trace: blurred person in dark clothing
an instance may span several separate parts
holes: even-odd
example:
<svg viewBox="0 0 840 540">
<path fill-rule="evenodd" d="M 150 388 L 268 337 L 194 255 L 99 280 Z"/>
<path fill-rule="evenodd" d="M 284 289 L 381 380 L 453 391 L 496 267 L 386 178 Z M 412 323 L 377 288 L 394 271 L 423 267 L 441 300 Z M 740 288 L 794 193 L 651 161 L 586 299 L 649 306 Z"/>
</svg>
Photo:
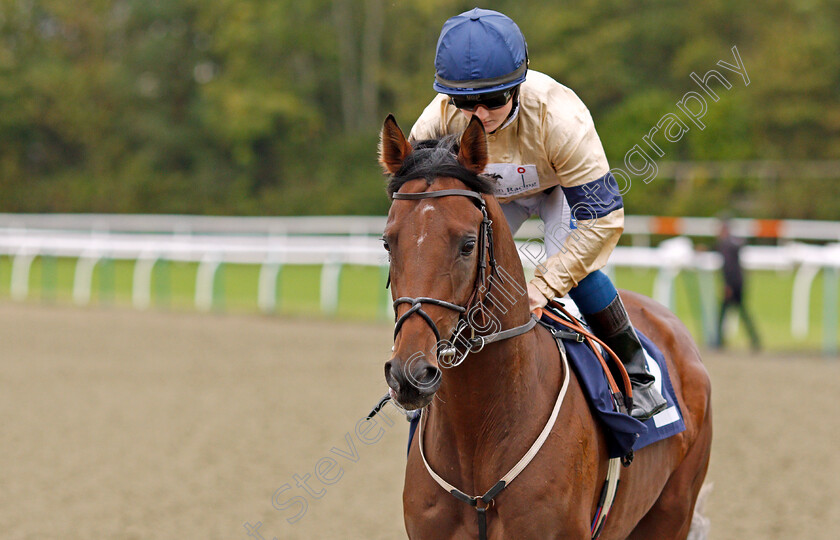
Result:
<svg viewBox="0 0 840 540">
<path fill-rule="evenodd" d="M 760 339 L 751 318 L 748 313 L 743 298 L 744 276 L 740 259 L 740 251 L 744 244 L 743 240 L 732 236 L 728 219 L 723 219 L 719 233 L 716 248 L 723 258 L 722 272 L 724 281 L 724 293 L 720 308 L 717 335 L 717 347 L 722 348 L 725 342 L 723 328 L 724 318 L 730 307 L 736 307 L 738 311 L 750 338 L 752 349 L 756 351 L 760 350 Z"/>
</svg>

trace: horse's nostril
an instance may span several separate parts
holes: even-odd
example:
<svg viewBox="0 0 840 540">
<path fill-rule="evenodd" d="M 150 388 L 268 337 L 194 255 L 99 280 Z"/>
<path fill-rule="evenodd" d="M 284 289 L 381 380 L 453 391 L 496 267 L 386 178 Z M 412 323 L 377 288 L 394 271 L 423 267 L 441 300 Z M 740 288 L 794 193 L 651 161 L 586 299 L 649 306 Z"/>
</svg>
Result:
<svg viewBox="0 0 840 540">
<path fill-rule="evenodd" d="M 394 369 L 392 361 L 387 361 L 384 366 L 384 370 L 385 380 L 389 387 L 396 391 L 398 391 L 401 385 L 398 370 Z"/>
<path fill-rule="evenodd" d="M 440 370 L 433 366 L 428 366 L 423 369 L 420 379 L 420 382 L 424 384 L 429 385 L 436 383 L 440 375 Z"/>
</svg>

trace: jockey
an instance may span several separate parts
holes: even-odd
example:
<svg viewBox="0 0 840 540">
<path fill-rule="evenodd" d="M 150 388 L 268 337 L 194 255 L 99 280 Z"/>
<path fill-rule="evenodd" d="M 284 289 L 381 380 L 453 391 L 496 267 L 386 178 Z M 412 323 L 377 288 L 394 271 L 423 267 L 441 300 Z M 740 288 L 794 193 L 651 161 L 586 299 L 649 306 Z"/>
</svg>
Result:
<svg viewBox="0 0 840 540">
<path fill-rule="evenodd" d="M 537 214 L 544 224 L 544 242 L 547 260 L 538 265 L 534 277 L 527 286 L 530 308 L 533 312 L 546 305 L 550 298 L 570 295 L 594 333 L 622 359 L 632 384 L 633 398 L 632 416 L 643 421 L 666 408 L 666 402 L 654 386 L 654 378 L 646 369 L 645 353 L 615 287 L 602 270 L 624 227 L 623 203 L 588 109 L 573 91 L 544 74 L 528 69 L 527 44 L 515 21 L 498 12 L 477 8 L 446 20 L 438 41 L 435 60 L 436 75 L 433 87 L 439 93 L 421 114 L 410 133 L 411 140 L 421 140 L 463 131 L 473 115 L 479 117 L 488 135 L 489 163 L 483 173 L 496 179 L 496 194 L 511 230 L 514 234 L 526 219 Z"/>
</svg>

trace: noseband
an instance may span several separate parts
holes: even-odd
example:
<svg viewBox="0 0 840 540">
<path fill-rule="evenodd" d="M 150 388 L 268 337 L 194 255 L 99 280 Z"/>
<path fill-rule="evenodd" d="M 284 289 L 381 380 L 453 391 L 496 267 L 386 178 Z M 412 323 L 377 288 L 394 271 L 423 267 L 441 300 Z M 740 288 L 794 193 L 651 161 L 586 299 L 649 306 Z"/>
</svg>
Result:
<svg viewBox="0 0 840 540">
<path fill-rule="evenodd" d="M 395 340 L 404 322 L 412 315 L 417 313 L 426 321 L 436 337 L 440 357 L 452 360 L 458 355 L 453 343 L 448 343 L 442 350 L 439 346 L 442 340 L 440 332 L 433 320 L 422 308 L 423 303 L 447 308 L 460 314 L 454 335 L 456 340 L 460 333 L 470 325 L 463 317 L 480 293 L 488 294 L 492 285 L 492 280 L 485 286 L 488 263 L 490 267 L 490 276 L 497 274 L 492 233 L 492 220 L 489 219 L 484 198 L 477 192 L 459 189 L 446 189 L 437 191 L 413 193 L 394 193 L 391 198 L 402 200 L 415 200 L 453 196 L 464 196 L 474 199 L 483 216 L 478 239 L 478 268 L 475 285 L 465 307 L 450 302 L 428 297 L 398 297 L 393 304 L 395 314 L 399 305 L 405 303 L 411 304 L 411 308 L 396 320 L 394 334 Z M 537 319 L 532 316 L 528 323 L 514 328 L 489 335 L 479 336 L 474 335 L 466 340 L 471 346 L 458 363 L 464 359 L 469 352 L 478 352 L 487 344 L 519 335 L 528 331 L 535 326 Z M 390 286 L 390 272 L 387 282 Z"/>
</svg>

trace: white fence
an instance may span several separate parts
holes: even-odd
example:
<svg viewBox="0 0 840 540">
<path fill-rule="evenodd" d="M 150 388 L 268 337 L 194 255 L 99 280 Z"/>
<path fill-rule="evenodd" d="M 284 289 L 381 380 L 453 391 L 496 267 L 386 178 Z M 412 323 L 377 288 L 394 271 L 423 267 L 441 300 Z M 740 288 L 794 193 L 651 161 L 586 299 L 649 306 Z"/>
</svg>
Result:
<svg viewBox="0 0 840 540">
<path fill-rule="evenodd" d="M 379 235 L 384 227 L 386 217 L 374 216 L 278 217 L 240 217 L 173 215 L 77 214 L 0 214 L 0 230 L 47 230 L 125 233 L 177 234 L 262 235 Z M 808 220 L 779 220 L 732 219 L 731 227 L 734 235 L 744 237 L 770 237 L 782 240 L 796 240 L 840 242 L 840 222 Z M 711 237 L 717 234 L 719 219 L 713 218 L 647 216 L 634 216 L 625 217 L 625 234 L 639 238 L 639 243 L 645 243 L 645 238 L 653 234 L 670 236 Z M 538 221 L 529 221 L 524 224 L 516 236 L 521 239 L 541 237 Z"/>
<path fill-rule="evenodd" d="M 39 256 L 68 257 L 77 259 L 73 289 L 74 302 L 83 305 L 89 303 L 95 266 L 105 260 L 135 260 L 132 293 L 133 304 L 140 309 L 150 306 L 153 268 L 159 261 L 186 261 L 198 263 L 194 301 L 198 310 L 212 309 L 214 284 L 221 264 L 260 264 L 257 304 L 267 313 L 276 309 L 277 277 L 283 265 L 321 264 L 320 306 L 327 314 L 336 310 L 341 267 L 346 264 L 388 267 L 379 236 L 384 226 L 384 217 L 235 218 L 184 216 L 0 215 L 0 254 L 12 257 L 11 294 L 15 300 L 28 297 L 31 263 Z M 823 330 L 827 351 L 836 350 L 837 306 L 837 278 L 840 267 L 840 242 L 819 246 L 790 242 L 780 246 L 746 246 L 741 258 L 746 269 L 795 271 L 792 294 L 791 335 L 801 338 L 808 333 L 811 289 L 820 270 L 826 271 L 826 292 Z M 654 298 L 673 309 L 675 279 L 682 270 L 695 270 L 699 275 L 701 319 L 707 337 L 715 326 L 715 289 L 713 273 L 721 266 L 717 253 L 694 251 L 691 240 L 683 236 L 664 241 L 656 247 L 617 247 L 606 271 L 616 267 L 656 268 Z M 804 237 L 826 239 L 840 233 L 840 224 L 819 222 L 814 230 L 801 226 L 786 228 Z M 641 234 L 652 232 L 638 223 L 659 218 L 628 217 L 628 229 Z M 518 236 L 522 238 L 541 237 L 537 222 L 528 222 Z M 715 234 L 692 221 L 708 218 L 681 218 L 692 225 L 696 234 Z M 534 263 L 523 255 L 522 260 L 527 271 L 533 271 Z M 717 227 L 710 219 L 703 227 Z M 746 219 L 740 227 L 751 226 Z"/>
</svg>

